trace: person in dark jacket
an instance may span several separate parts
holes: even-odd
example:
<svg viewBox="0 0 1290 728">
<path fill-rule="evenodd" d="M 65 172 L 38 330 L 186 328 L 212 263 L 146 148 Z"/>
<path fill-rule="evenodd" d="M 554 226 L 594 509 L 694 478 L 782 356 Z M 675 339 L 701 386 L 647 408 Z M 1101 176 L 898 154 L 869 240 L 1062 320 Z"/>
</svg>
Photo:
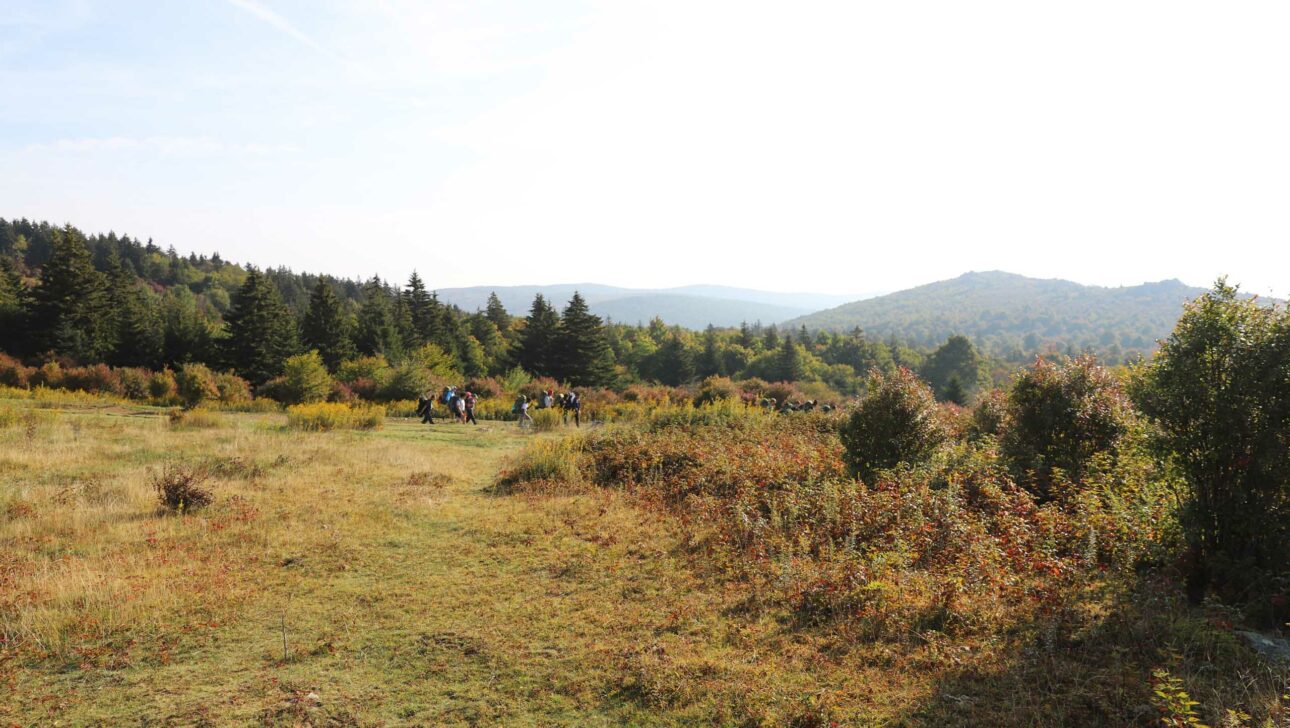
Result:
<svg viewBox="0 0 1290 728">
<path fill-rule="evenodd" d="M 421 422 L 425 424 L 434 424 L 433 415 L 433 405 L 434 401 L 433 397 L 428 397 L 423 394 L 418 398 L 418 405 L 415 413 L 421 416 Z"/>
</svg>

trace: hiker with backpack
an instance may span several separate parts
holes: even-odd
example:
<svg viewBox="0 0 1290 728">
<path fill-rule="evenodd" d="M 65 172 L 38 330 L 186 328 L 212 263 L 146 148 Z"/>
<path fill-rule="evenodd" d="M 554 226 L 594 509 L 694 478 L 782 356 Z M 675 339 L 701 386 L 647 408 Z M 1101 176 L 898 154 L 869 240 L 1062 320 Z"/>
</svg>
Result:
<svg viewBox="0 0 1290 728">
<path fill-rule="evenodd" d="M 433 415 L 433 408 L 434 398 L 423 393 L 418 399 L 416 414 L 420 416 L 422 424 L 434 424 Z"/>
<path fill-rule="evenodd" d="M 579 396 L 576 392 L 572 390 L 563 397 L 563 408 L 566 414 L 571 412 L 575 422 L 575 426 L 580 428 L 580 419 L 581 401 Z"/>
<path fill-rule="evenodd" d="M 529 413 L 529 405 L 526 395 L 520 394 L 517 398 L 513 406 L 512 413 L 518 415 L 518 426 L 522 429 L 525 425 L 526 420 L 531 427 L 533 424 L 533 419 Z"/>
<path fill-rule="evenodd" d="M 477 399 L 475 394 L 468 390 L 463 397 L 464 405 L 464 415 L 463 424 L 468 421 L 472 424 L 476 425 L 478 424 L 475 418 L 474 412 Z"/>
</svg>

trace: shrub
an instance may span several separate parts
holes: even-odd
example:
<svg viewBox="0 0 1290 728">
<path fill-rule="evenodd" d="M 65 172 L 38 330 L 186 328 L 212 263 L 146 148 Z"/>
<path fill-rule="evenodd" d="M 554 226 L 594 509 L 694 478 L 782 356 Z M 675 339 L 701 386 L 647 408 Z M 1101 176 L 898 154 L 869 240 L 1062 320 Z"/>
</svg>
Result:
<svg viewBox="0 0 1290 728">
<path fill-rule="evenodd" d="M 36 370 L 25 366 L 18 360 L 0 352 L 0 385 L 17 388 L 26 389 L 31 385 L 31 379 Z"/>
<path fill-rule="evenodd" d="M 214 495 L 204 486 L 209 476 L 203 468 L 169 464 L 163 467 L 162 473 L 153 476 L 152 485 L 162 506 L 171 511 L 182 513 L 202 508 L 210 504 Z"/>
<path fill-rule="evenodd" d="M 1212 579 L 1226 595 L 1248 597 L 1269 591 L 1275 575 L 1290 573 L 1290 410 L 1290 310 L 1240 298 L 1236 289 L 1220 279 L 1211 291 L 1187 306 L 1173 333 L 1134 383 L 1137 402 L 1158 427 L 1156 446 L 1176 464 L 1191 490 L 1185 521 L 1194 556 L 1189 582 L 1190 597 L 1200 600 Z"/>
<path fill-rule="evenodd" d="M 119 396 L 123 395 L 123 389 L 119 379 L 107 364 L 97 364 L 84 367 L 75 367 L 64 370 L 60 387 L 65 389 L 90 393 L 101 393 Z"/>
<path fill-rule="evenodd" d="M 1081 357 L 1060 365 L 1041 359 L 1016 377 L 1007 397 L 1005 426 L 1000 436 L 1000 446 L 1015 475 L 1043 500 L 1050 497 L 1054 470 L 1060 470 L 1077 483 L 1081 479 L 1088 464 L 1096 454 L 1113 453 L 1132 425 L 1132 408 L 1114 376 L 1091 357 Z"/>
<path fill-rule="evenodd" d="M 429 371 L 413 362 L 406 362 L 392 369 L 385 383 L 377 392 L 375 398 L 381 401 L 415 400 L 424 394 L 438 390 L 438 384 Z"/>
<path fill-rule="evenodd" d="M 226 405 L 235 405 L 251 401 L 253 397 L 249 383 L 244 379 L 230 372 L 222 372 L 214 375 L 214 382 L 219 402 Z"/>
<path fill-rule="evenodd" d="M 772 398 L 781 405 L 794 400 L 801 400 L 802 396 L 793 383 L 789 382 L 776 382 L 767 385 L 763 391 L 763 397 L 767 397 Z"/>
<path fill-rule="evenodd" d="M 148 381 L 148 393 L 151 399 L 158 402 L 168 402 L 177 396 L 178 392 L 177 382 L 174 372 L 169 369 L 165 369 L 151 374 Z"/>
<path fill-rule="evenodd" d="M 536 403 L 542 393 L 548 390 L 557 392 L 561 391 L 560 384 L 555 379 L 548 377 L 538 377 L 532 379 L 519 389 L 519 393 L 527 396 L 531 402 Z"/>
<path fill-rule="evenodd" d="M 383 425 L 386 412 L 385 408 L 377 406 L 364 406 L 354 407 L 345 404 L 322 402 L 290 406 L 287 411 L 289 427 L 307 431 L 327 431 L 339 429 L 369 430 L 378 429 Z"/>
<path fill-rule="evenodd" d="M 496 398 L 502 396 L 503 392 L 503 385 L 497 380 L 488 376 L 487 378 L 473 378 L 467 381 L 465 385 L 466 390 L 472 392 L 480 399 Z"/>
<path fill-rule="evenodd" d="M 563 423 L 561 410 L 554 408 L 541 409 L 531 408 L 529 413 L 532 417 L 535 431 L 549 431 L 559 427 Z"/>
<path fill-rule="evenodd" d="M 30 385 L 34 387 L 41 386 L 52 389 L 61 388 L 63 384 L 63 368 L 56 362 L 47 362 L 33 372 L 30 378 Z"/>
<path fill-rule="evenodd" d="M 694 399 L 695 407 L 727 400 L 735 399 L 739 393 L 735 384 L 730 378 L 713 376 L 704 379 Z"/>
<path fill-rule="evenodd" d="M 18 422 L 18 415 L 17 410 L 11 407 L 0 407 L 0 429 L 6 428 L 12 426 Z"/>
<path fill-rule="evenodd" d="M 552 440 L 542 439 L 534 442 L 524 449 L 497 477 L 493 488 L 500 493 L 509 493 L 521 489 L 547 488 L 555 484 L 575 484 L 581 482 L 580 459 L 576 439 Z"/>
<path fill-rule="evenodd" d="M 206 429 L 219 427 L 219 420 L 213 413 L 200 409 L 191 409 L 187 410 L 177 409 L 169 413 L 168 420 L 171 427 L 178 429 Z"/>
<path fill-rule="evenodd" d="M 383 355 L 376 355 L 356 358 L 342 362 L 338 368 L 336 377 L 339 381 L 353 385 L 361 380 L 368 383 L 374 390 L 380 386 L 389 375 L 390 365 Z"/>
<path fill-rule="evenodd" d="M 124 396 L 133 400 L 146 400 L 149 395 L 148 389 L 150 374 L 148 370 L 140 368 L 118 368 L 116 372 Z"/>
<path fill-rule="evenodd" d="M 284 363 L 282 376 L 273 397 L 286 404 L 298 404 L 324 401 L 332 391 L 333 381 L 317 350 L 290 357 Z"/>
<path fill-rule="evenodd" d="M 976 405 L 972 410 L 967 427 L 967 434 L 974 439 L 985 437 L 997 437 L 1002 430 L 1007 413 L 1007 394 L 999 389 L 994 389 L 980 397 Z"/>
<path fill-rule="evenodd" d="M 515 394 L 521 392 L 526 385 L 532 380 L 531 376 L 520 367 L 517 365 L 502 375 L 499 380 L 504 392 L 511 394 Z"/>
<path fill-rule="evenodd" d="M 207 400 L 219 398 L 219 394 L 214 373 L 205 365 L 197 363 L 189 363 L 182 365 L 176 377 L 177 391 L 179 398 L 186 408 L 193 408 Z"/>
<path fill-rule="evenodd" d="M 947 439 L 946 429 L 940 418 L 935 398 L 930 388 L 908 369 L 900 368 L 887 374 L 874 370 L 869 376 L 866 393 L 841 429 L 841 437 L 846 453 L 846 460 L 852 472 L 867 482 L 873 479 L 878 472 L 904 462 L 916 463 L 926 460 Z"/>
<path fill-rule="evenodd" d="M 359 397 L 351 387 L 340 381 L 333 380 L 330 391 L 327 397 L 327 401 L 349 404 L 352 404 L 358 401 Z"/>
</svg>

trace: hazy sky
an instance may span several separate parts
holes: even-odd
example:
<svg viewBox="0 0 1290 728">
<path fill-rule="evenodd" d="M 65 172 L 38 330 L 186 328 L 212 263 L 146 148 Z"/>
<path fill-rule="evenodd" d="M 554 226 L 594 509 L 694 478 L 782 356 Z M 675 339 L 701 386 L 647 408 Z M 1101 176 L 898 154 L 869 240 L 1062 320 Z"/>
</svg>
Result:
<svg viewBox="0 0 1290 728">
<path fill-rule="evenodd" d="M 988 268 L 1113 286 L 1174 277 L 1202 286 L 1223 272 L 1254 292 L 1290 292 L 1290 3 L 1088 0 L 1081 2 L 754 2 L 587 0 L 413 2 L 402 0 L 0 0 L 0 216 L 51 219 L 264 265 L 402 280 L 415 266 L 433 286 L 591 281 L 634 286 L 717 283 L 774 289 L 843 292 L 889 290 Z"/>
</svg>

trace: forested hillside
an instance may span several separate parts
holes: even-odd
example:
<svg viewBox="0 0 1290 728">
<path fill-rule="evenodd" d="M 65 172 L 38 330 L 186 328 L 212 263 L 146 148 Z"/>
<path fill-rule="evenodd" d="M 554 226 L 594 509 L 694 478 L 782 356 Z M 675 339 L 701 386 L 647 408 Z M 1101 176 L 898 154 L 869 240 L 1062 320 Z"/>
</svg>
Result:
<svg viewBox="0 0 1290 728">
<path fill-rule="evenodd" d="M 196 362 L 232 372 L 258 388 L 281 376 L 289 359 L 315 349 L 333 375 L 345 366 L 367 395 L 412 398 L 435 380 L 500 376 L 514 369 L 574 385 L 620 389 L 640 381 L 677 386 L 716 376 L 814 385 L 815 398 L 834 398 L 859 391 L 870 368 L 919 367 L 926 354 L 892 341 L 871 341 L 858 332 L 806 334 L 752 324 L 692 331 L 656 318 L 643 325 L 604 322 L 576 290 L 566 302 L 535 295 L 524 316 L 513 315 L 495 294 L 480 311 L 469 312 L 441 302 L 414 270 L 402 287 L 376 278 L 361 283 L 275 269 L 260 271 L 225 261 L 218 256 L 183 255 L 123 236 L 86 236 L 72 226 L 0 221 L 0 350 L 37 366 L 49 361 L 158 369 Z M 927 374 L 938 391 L 958 400 L 971 393 L 989 367 L 964 340 L 943 345 L 953 362 L 942 366 L 945 354 L 931 354 Z M 939 377 L 936 372 L 952 372 L 958 383 Z M 379 370 L 384 381 L 372 382 Z"/>
<path fill-rule="evenodd" d="M 1018 361 L 1048 349 L 1070 353 L 1092 351 L 1112 363 L 1154 350 L 1156 342 L 1169 334 L 1182 311 L 1184 302 L 1205 292 L 1173 280 L 1119 288 L 1086 286 L 1063 280 L 1042 280 L 996 271 L 967 273 L 959 277 L 829 309 L 795 319 L 787 324 L 815 330 L 845 331 L 859 327 L 872 336 L 883 338 L 892 336 L 918 346 L 934 346 L 953 334 L 967 335 L 988 355 Z"/>
</svg>

